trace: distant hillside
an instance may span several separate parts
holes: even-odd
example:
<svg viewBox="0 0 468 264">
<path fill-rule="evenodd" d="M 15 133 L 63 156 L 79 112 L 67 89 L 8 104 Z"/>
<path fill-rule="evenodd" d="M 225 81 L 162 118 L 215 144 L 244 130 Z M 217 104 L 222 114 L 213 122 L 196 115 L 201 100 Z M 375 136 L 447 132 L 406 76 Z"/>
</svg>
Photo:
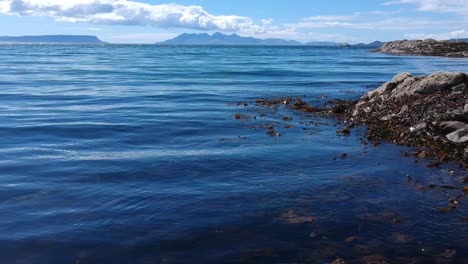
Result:
<svg viewBox="0 0 468 264">
<path fill-rule="evenodd" d="M 250 37 L 242 37 L 236 34 L 227 35 L 220 33 L 215 33 L 211 35 L 205 33 L 197 34 L 192 34 L 184 33 L 175 38 L 162 42 L 155 44 L 162 45 L 254 45 L 277 46 L 292 46 L 303 45 L 300 42 L 280 39 L 261 39 Z"/>
<path fill-rule="evenodd" d="M 94 44 L 105 43 L 95 36 L 81 35 L 43 35 L 41 36 L 0 36 L 0 42 L 24 43 L 71 43 Z"/>
<path fill-rule="evenodd" d="M 373 48 L 371 49 L 378 48 L 382 47 L 385 43 L 386 42 L 376 41 L 375 41 L 367 44 L 363 43 L 362 43 L 351 45 L 354 47 Z"/>
</svg>

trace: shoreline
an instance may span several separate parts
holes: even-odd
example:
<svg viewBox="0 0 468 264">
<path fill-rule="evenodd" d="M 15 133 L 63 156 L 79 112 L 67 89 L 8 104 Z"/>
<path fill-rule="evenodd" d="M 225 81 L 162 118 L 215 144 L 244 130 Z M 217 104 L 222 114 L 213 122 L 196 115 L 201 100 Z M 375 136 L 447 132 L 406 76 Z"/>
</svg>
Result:
<svg viewBox="0 0 468 264">
<path fill-rule="evenodd" d="M 464 73 L 439 72 L 428 76 L 413 76 L 409 73 L 400 73 L 391 80 L 375 90 L 369 92 L 356 101 L 338 104 L 334 109 L 342 109 L 338 113 L 334 113 L 345 120 L 346 124 L 345 132 L 349 131 L 356 125 L 365 125 L 367 129 L 367 138 L 372 141 L 384 141 L 415 148 L 414 153 L 408 153 L 404 155 L 435 159 L 431 166 L 437 167 L 443 163 L 452 161 L 456 162 L 466 170 L 468 166 L 468 75 Z"/>
<path fill-rule="evenodd" d="M 399 73 L 392 80 L 369 92 L 356 100 L 347 100 L 336 99 L 328 100 L 323 107 L 313 106 L 300 97 L 284 97 L 272 99 L 260 98 L 256 100 L 256 105 L 260 107 L 271 107 L 275 108 L 282 106 L 289 110 L 328 116 L 339 119 L 344 123 L 344 127 L 337 130 L 338 135 L 348 136 L 356 126 L 364 126 L 366 130 L 365 137 L 374 145 L 386 142 L 413 148 L 415 150 L 404 155 L 434 160 L 428 167 L 438 167 L 447 162 L 454 162 L 460 165 L 464 170 L 468 170 L 468 73 L 446 72 L 439 72 L 434 74 L 425 76 L 414 76 L 409 73 Z M 272 127 L 267 127 L 267 134 L 273 136 L 281 136 L 281 132 Z M 243 119 L 243 115 L 236 115 L 235 119 Z"/>
<path fill-rule="evenodd" d="M 398 55 L 405 56 L 403 55 L 416 56 L 434 56 L 439 57 L 462 58 L 468 58 L 468 42 L 442 41 L 438 41 L 431 39 L 426 40 L 404 40 L 387 42 L 381 47 L 373 50 L 373 52 L 381 53 L 386 54 Z"/>
</svg>

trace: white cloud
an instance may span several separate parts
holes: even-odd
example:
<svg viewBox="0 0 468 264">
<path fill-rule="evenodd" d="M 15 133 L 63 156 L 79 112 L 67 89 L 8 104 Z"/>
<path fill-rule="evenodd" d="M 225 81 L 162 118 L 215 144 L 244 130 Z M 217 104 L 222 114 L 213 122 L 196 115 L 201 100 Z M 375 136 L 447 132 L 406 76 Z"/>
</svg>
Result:
<svg viewBox="0 0 468 264">
<path fill-rule="evenodd" d="M 369 21 L 370 22 L 354 21 L 349 21 L 345 22 L 341 21 L 303 21 L 296 23 L 285 25 L 288 27 L 299 29 L 335 28 L 344 28 L 366 30 L 405 30 L 412 29 L 410 30 L 427 29 L 427 27 L 438 28 L 452 28 L 459 25 L 458 21 L 433 20 L 425 19 L 417 19 L 401 18 L 395 17 L 397 18 L 391 18 Z"/>
<path fill-rule="evenodd" d="M 420 8 L 418 9 L 422 11 L 443 12 L 456 13 L 464 15 L 468 15 L 468 0 L 398 0 L 396 1 L 392 1 L 384 3 L 385 5 L 400 4 L 415 4 Z"/>
<path fill-rule="evenodd" d="M 315 16 L 302 19 L 304 21 L 340 21 L 351 20 L 356 17 L 354 15 L 352 16 Z"/>
<path fill-rule="evenodd" d="M 427 39 L 429 38 L 439 40 L 457 39 L 462 38 L 468 38 L 468 31 L 464 30 L 458 30 L 450 32 L 439 34 L 426 34 L 422 33 L 410 34 L 404 34 L 405 38 L 412 39 Z"/>
<path fill-rule="evenodd" d="M 179 28 L 203 30 L 238 31 L 244 32 L 261 33 L 265 31 L 264 25 L 257 25 L 251 18 L 231 15 L 212 15 L 199 6 L 186 6 L 175 4 L 169 4 L 153 5 L 140 2 L 125 0 L 0 0 L 0 13 L 24 16 L 48 16 L 53 17 L 60 21 L 77 22 L 86 22 L 94 24 L 143 25 L 166 28 Z"/>
</svg>

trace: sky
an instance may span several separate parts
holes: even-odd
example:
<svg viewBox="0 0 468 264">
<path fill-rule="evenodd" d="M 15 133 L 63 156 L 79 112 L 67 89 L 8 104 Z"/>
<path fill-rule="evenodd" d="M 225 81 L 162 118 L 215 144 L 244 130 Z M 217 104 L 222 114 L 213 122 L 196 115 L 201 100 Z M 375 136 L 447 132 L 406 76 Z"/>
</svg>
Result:
<svg viewBox="0 0 468 264">
<path fill-rule="evenodd" d="M 21 35 L 49 35 L 58 34 L 81 35 L 95 35 L 105 41 L 113 43 L 152 43 L 165 40 L 183 33 L 211 33 L 218 32 L 263 38 L 279 38 L 295 40 L 302 42 L 321 41 L 350 42 L 348 43 L 369 42 L 376 40 L 386 41 L 398 39 L 421 39 L 430 38 L 439 39 L 468 38 L 468 0 L 285 0 L 174 0 L 170 1 L 152 0 L 0 0 L 0 35 L 16 36 Z"/>
</svg>

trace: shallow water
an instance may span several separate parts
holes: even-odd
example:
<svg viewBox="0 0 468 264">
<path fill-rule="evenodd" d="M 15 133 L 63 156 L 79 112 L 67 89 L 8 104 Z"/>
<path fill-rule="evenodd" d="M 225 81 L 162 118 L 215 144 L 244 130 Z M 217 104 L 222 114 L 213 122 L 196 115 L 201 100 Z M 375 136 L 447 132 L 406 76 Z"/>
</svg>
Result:
<svg viewBox="0 0 468 264">
<path fill-rule="evenodd" d="M 253 102 L 259 97 L 302 96 L 313 105 L 321 105 L 327 100 L 321 97 L 353 99 L 402 71 L 424 74 L 440 71 L 468 71 L 468 60 L 424 57 L 400 57 L 371 53 L 364 49 L 297 47 L 161 47 L 145 45 L 0 45 L 0 258 L 2 263 L 216 263 L 224 262 L 281 263 L 328 263 L 339 257 L 360 264 L 366 256 L 377 254 L 385 257 L 388 263 L 409 263 L 413 259 L 422 263 L 468 263 L 468 230 L 466 201 L 448 214 L 440 214 L 439 208 L 448 206 L 448 200 L 462 192 L 461 178 L 467 174 L 451 163 L 436 169 L 428 169 L 425 159 L 417 163 L 401 154 L 406 148 L 385 144 L 374 147 L 361 145 L 362 128 L 347 138 L 335 134 L 339 121 L 322 117 L 257 108 Z M 282 137 L 270 137 L 260 125 L 273 124 L 282 133 Z M 439 188 L 419 190 L 430 183 L 455 186 L 456 190 Z M 448 250 L 456 250 L 455 256 L 445 259 L 438 256 Z M 238 112 L 258 119 L 235 120 Z M 293 117 L 291 122 L 282 121 L 284 114 Z M 345 159 L 337 158 L 342 152 L 350 155 Z M 454 176 L 448 173 L 449 168 L 457 169 Z M 247 102 L 248 106 L 237 106 L 236 102 Z M 282 128 L 286 123 L 295 126 L 290 129 Z"/>
</svg>

